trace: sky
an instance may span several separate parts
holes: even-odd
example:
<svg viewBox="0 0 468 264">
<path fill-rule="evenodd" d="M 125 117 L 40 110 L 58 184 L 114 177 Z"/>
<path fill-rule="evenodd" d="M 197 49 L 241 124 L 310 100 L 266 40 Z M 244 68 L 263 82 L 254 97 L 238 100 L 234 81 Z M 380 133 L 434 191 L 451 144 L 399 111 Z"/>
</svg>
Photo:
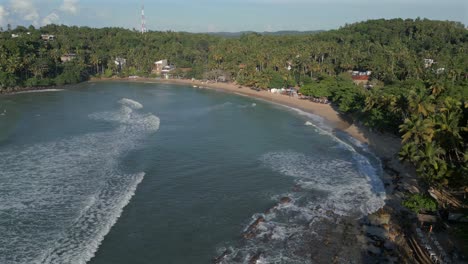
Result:
<svg viewBox="0 0 468 264">
<path fill-rule="evenodd" d="M 370 19 L 385 18 L 423 18 L 458 21 L 468 26 L 468 0 L 309 0 L 155 0 L 137 1 L 119 0 L 0 0 L 0 26 L 6 29 L 7 24 L 39 27 L 50 23 L 59 24 L 98 27 L 119 27 L 141 29 L 141 9 L 144 4 L 147 29 L 162 31 L 170 30 L 175 31 L 202 32 L 274 31 L 285 30 L 326 30 L 338 28 L 343 25 Z"/>
</svg>

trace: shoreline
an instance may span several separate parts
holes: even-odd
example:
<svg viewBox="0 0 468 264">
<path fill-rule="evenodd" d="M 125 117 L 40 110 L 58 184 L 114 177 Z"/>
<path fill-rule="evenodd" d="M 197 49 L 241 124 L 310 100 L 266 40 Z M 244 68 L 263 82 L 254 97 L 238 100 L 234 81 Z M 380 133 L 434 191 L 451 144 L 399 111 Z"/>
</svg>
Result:
<svg viewBox="0 0 468 264">
<path fill-rule="evenodd" d="M 331 129 L 331 134 L 345 133 L 358 142 L 356 146 L 362 143 L 366 144 L 371 152 L 377 156 L 382 162 L 382 174 L 380 178 L 385 187 L 386 198 L 384 206 L 376 212 L 366 216 L 360 220 L 344 221 L 342 225 L 352 225 L 355 232 L 368 235 L 367 242 L 362 242 L 362 249 L 374 255 L 378 253 L 391 252 L 384 247 L 389 242 L 396 251 L 398 256 L 403 259 L 412 259 L 414 252 L 408 244 L 407 237 L 412 236 L 403 226 L 401 214 L 402 207 L 401 202 L 404 193 L 418 191 L 418 184 L 415 172 L 410 166 L 400 163 L 397 156 L 400 146 L 400 139 L 393 135 L 374 132 L 367 128 L 355 123 L 349 118 L 341 114 L 328 104 L 322 104 L 285 95 L 271 93 L 265 90 L 257 91 L 245 86 L 240 86 L 233 83 L 208 83 L 196 80 L 180 79 L 168 79 L 140 78 L 136 79 L 120 78 L 92 78 L 87 83 L 110 82 L 147 83 L 167 84 L 191 86 L 244 96 L 276 104 L 294 111 L 301 115 L 310 114 L 320 118 L 319 120 L 312 118 Z M 27 92 L 38 92 L 50 90 L 69 89 L 79 85 L 73 85 L 44 87 L 22 88 L 9 93 L 4 93 L 0 95 L 12 95 Z M 384 237 L 374 240 L 371 235 L 366 231 L 369 227 L 380 230 Z"/>
<path fill-rule="evenodd" d="M 151 83 L 183 85 L 208 89 L 240 95 L 270 102 L 294 110 L 299 110 L 323 118 L 324 124 L 332 129 L 332 133 L 343 132 L 359 142 L 367 145 L 369 149 L 382 162 L 382 173 L 380 177 L 385 189 L 386 197 L 384 206 L 375 212 L 356 220 L 344 221 L 341 225 L 346 226 L 351 225 L 356 233 L 365 234 L 366 238 L 359 242 L 364 252 L 379 259 L 391 256 L 401 260 L 413 260 L 419 257 L 416 248 L 408 242 L 414 237 L 413 232 L 405 227 L 406 218 L 402 214 L 405 210 L 401 204 L 406 192 L 419 192 L 420 188 L 415 170 L 410 165 L 401 163 L 398 158 L 398 154 L 401 144 L 401 139 L 394 135 L 375 132 L 348 119 L 337 111 L 330 104 L 321 104 L 310 101 L 278 94 L 273 94 L 265 90 L 258 91 L 231 83 L 208 83 L 195 80 L 159 80 L 148 78 L 129 79 L 125 78 L 109 78 L 105 79 L 92 79 L 88 82 L 106 82 Z M 374 232 L 368 230 L 377 230 L 381 237 L 376 237 Z"/>
<path fill-rule="evenodd" d="M 78 86 L 79 85 L 83 83 L 75 83 L 77 84 L 57 85 L 47 86 L 27 87 L 19 87 L 11 88 L 4 90 L 0 90 L 0 97 L 4 96 L 8 96 L 27 93 L 43 92 L 54 91 L 61 91 L 69 88 Z"/>
<path fill-rule="evenodd" d="M 390 159 L 394 158 L 395 153 L 398 153 L 400 146 L 400 139 L 393 135 L 385 133 L 385 134 L 371 131 L 365 127 L 355 123 L 344 115 L 340 113 L 329 104 L 323 104 L 279 94 L 274 94 L 264 90 L 257 91 L 245 86 L 240 86 L 233 83 L 207 83 L 197 80 L 194 81 L 186 79 L 171 79 L 167 80 L 163 79 L 143 78 L 134 79 L 122 78 L 93 78 L 87 82 L 124 82 L 173 84 L 195 86 L 199 88 L 205 88 L 223 92 L 226 92 L 263 100 L 289 108 L 293 110 L 297 109 L 316 116 L 323 119 L 323 123 L 329 127 L 334 131 L 340 131 L 345 133 L 362 143 L 368 144 L 372 151 L 381 159 Z"/>
</svg>

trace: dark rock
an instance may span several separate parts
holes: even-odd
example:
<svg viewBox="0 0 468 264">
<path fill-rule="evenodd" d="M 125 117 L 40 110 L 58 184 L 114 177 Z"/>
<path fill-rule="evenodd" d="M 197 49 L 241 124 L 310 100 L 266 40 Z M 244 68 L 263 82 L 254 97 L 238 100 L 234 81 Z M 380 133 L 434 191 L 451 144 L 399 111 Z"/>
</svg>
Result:
<svg viewBox="0 0 468 264">
<path fill-rule="evenodd" d="M 300 185 L 296 185 L 293 187 L 293 191 L 295 192 L 299 192 L 303 190 L 302 189 Z"/>
<path fill-rule="evenodd" d="M 385 229 L 379 227 L 371 226 L 365 226 L 364 229 L 367 234 L 372 237 L 376 237 L 380 239 L 386 239 L 388 238 L 388 234 Z"/>
<path fill-rule="evenodd" d="M 263 216 L 260 216 L 249 226 L 245 232 L 244 231 L 243 237 L 247 239 L 253 238 L 255 235 L 255 231 L 260 223 L 265 222 L 265 220 Z"/>
<path fill-rule="evenodd" d="M 395 248 L 395 244 L 390 241 L 385 241 L 384 246 L 385 249 L 390 250 L 394 250 Z"/>
<path fill-rule="evenodd" d="M 263 253 L 259 252 L 257 253 L 253 256 L 252 257 L 249 261 L 249 264 L 256 264 L 257 262 L 260 258 L 262 254 Z"/>
<path fill-rule="evenodd" d="M 291 202 L 292 201 L 291 198 L 287 197 L 282 197 L 280 200 L 280 204 L 286 204 Z"/>
<path fill-rule="evenodd" d="M 232 252 L 228 249 L 226 249 L 221 255 L 217 257 L 212 260 L 212 263 L 217 264 L 221 263 L 225 258 L 225 257 L 231 253 Z"/>
<path fill-rule="evenodd" d="M 367 251 L 372 254 L 376 255 L 380 255 L 381 253 L 381 249 L 377 247 L 374 246 L 374 245 L 370 245 L 367 247 Z"/>
</svg>

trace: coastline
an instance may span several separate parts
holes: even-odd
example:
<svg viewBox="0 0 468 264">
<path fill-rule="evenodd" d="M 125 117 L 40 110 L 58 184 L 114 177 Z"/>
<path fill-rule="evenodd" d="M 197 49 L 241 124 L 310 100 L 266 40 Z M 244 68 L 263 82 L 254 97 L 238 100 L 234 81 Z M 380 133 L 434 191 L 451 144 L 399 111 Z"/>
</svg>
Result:
<svg viewBox="0 0 468 264">
<path fill-rule="evenodd" d="M 172 84 L 179 85 L 197 86 L 197 88 L 208 89 L 240 95 L 267 101 L 295 110 L 299 110 L 323 119 L 323 124 L 332 129 L 333 134 L 343 132 L 356 140 L 358 145 L 363 144 L 367 145 L 370 151 L 376 155 L 382 162 L 382 174 L 381 179 L 385 187 L 386 196 L 385 205 L 376 212 L 359 219 L 349 219 L 339 223 L 337 228 L 350 225 L 355 234 L 365 234 L 368 239 L 361 239 L 359 243 L 367 254 L 381 260 L 388 258 L 395 258 L 408 261 L 420 258 L 414 245 L 410 245 L 409 241 L 414 237 L 413 232 L 405 227 L 407 218 L 403 216 L 405 210 L 401 204 L 406 192 L 419 192 L 419 186 L 415 170 L 410 165 L 401 163 L 398 158 L 398 154 L 401 144 L 400 138 L 391 134 L 374 132 L 364 126 L 354 123 L 341 114 L 328 104 L 322 104 L 278 94 L 273 94 L 267 91 L 257 91 L 244 86 L 240 86 L 233 83 L 210 83 L 182 79 L 159 80 L 148 78 L 129 79 L 125 78 L 107 78 L 105 79 L 92 79 L 88 82 L 124 82 Z M 379 231 L 380 236 L 375 236 L 375 230 Z"/>
<path fill-rule="evenodd" d="M 373 152 L 382 159 L 392 159 L 399 150 L 400 146 L 400 139 L 394 135 L 383 133 L 372 132 L 367 128 L 353 122 L 341 114 L 330 105 L 317 103 L 308 100 L 304 100 L 289 96 L 271 93 L 263 90 L 257 91 L 245 86 L 240 86 L 233 83 L 206 83 L 198 80 L 176 79 L 172 79 L 166 80 L 162 79 L 158 80 L 151 78 L 140 78 L 136 79 L 118 78 L 95 78 L 88 82 L 127 82 L 150 83 L 159 83 L 174 84 L 196 86 L 200 88 L 205 88 L 260 99 L 294 109 L 298 109 L 307 113 L 323 118 L 324 124 L 336 131 L 342 131 L 362 143 L 368 144 Z"/>
<path fill-rule="evenodd" d="M 9 88 L 4 90 L 0 90 L 0 97 L 3 96 L 7 96 L 19 94 L 30 93 L 41 92 L 56 91 L 60 91 L 64 90 L 68 88 L 74 87 L 80 84 L 81 83 L 76 83 L 78 84 L 57 85 L 47 86 L 27 87 L 21 87 Z"/>
<path fill-rule="evenodd" d="M 400 163 L 397 156 L 400 146 L 400 139 L 393 135 L 374 132 L 354 122 L 334 109 L 331 105 L 317 103 L 307 100 L 303 100 L 285 95 L 275 94 L 265 91 L 257 91 L 245 86 L 240 86 L 233 83 L 211 83 L 181 79 L 160 80 L 149 78 L 130 79 L 126 78 L 92 78 L 88 83 L 99 82 L 154 83 L 193 86 L 250 97 L 280 105 L 302 114 L 313 114 L 320 123 L 331 129 L 332 134 L 344 133 L 357 141 L 352 144 L 360 147 L 363 143 L 368 146 L 370 151 L 376 155 L 382 162 L 383 173 L 381 179 L 385 187 L 386 198 L 384 207 L 375 212 L 360 219 L 348 219 L 338 222 L 336 228 L 340 229 L 349 226 L 353 226 L 349 234 L 365 234 L 365 238 L 361 235 L 358 248 L 379 259 L 390 256 L 398 256 L 398 258 L 407 260 L 414 259 L 414 247 L 408 246 L 408 239 L 413 236 L 411 231 L 404 228 L 404 219 L 401 214 L 402 207 L 401 202 L 405 192 L 417 192 L 419 188 L 415 172 L 410 166 Z M 0 94 L 0 95 L 10 95 L 27 92 L 38 92 L 50 90 L 59 90 L 76 87 L 75 85 L 17 89 L 13 92 Z M 377 238 L 374 233 L 376 229 L 382 236 Z M 328 233 L 323 236 L 333 236 L 333 233 Z M 375 230 L 371 232 L 367 230 Z"/>
</svg>

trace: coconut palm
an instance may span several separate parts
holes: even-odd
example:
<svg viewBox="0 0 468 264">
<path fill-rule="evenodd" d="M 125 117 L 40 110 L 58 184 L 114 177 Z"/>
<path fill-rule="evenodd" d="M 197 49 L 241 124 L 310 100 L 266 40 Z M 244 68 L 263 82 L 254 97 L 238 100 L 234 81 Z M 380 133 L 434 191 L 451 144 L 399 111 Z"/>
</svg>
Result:
<svg viewBox="0 0 468 264">
<path fill-rule="evenodd" d="M 421 118 L 417 116 L 413 116 L 409 118 L 406 118 L 404 122 L 400 127 L 400 133 L 402 133 L 402 143 L 405 143 L 409 141 L 412 141 L 418 144 L 425 142 L 431 142 L 434 136 L 435 131 L 434 128 L 434 124 L 432 120 L 428 118 Z"/>
</svg>

